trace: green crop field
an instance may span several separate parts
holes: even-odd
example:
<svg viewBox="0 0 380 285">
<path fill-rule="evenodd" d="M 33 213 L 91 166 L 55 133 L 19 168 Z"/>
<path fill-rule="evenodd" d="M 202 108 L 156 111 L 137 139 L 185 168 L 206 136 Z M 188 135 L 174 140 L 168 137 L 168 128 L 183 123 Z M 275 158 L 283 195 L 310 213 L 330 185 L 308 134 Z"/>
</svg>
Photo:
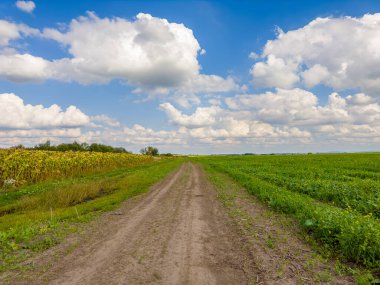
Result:
<svg viewBox="0 0 380 285">
<path fill-rule="evenodd" d="M 193 158 L 194 160 L 203 164 L 206 170 L 211 170 L 225 173 L 236 181 L 250 193 L 256 196 L 263 202 L 276 211 L 291 215 L 296 220 L 308 235 L 321 245 L 343 260 L 357 263 L 377 271 L 380 267 L 380 154 L 376 153 L 361 154 L 329 154 L 295 155 L 232 156 L 212 156 Z"/>
</svg>

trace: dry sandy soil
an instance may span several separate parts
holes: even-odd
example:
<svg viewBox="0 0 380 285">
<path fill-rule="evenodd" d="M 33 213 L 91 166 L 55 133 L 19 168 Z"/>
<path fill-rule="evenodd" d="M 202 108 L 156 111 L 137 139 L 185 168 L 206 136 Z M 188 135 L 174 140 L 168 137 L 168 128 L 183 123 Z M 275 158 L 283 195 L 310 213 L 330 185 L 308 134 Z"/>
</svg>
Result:
<svg viewBox="0 0 380 285">
<path fill-rule="evenodd" d="M 316 258 L 309 246 L 302 241 L 295 232 L 291 232 L 282 218 L 271 213 L 242 189 L 227 180 L 223 188 L 217 189 L 210 183 L 200 166 L 189 163 L 185 163 L 176 171 L 145 194 L 126 201 L 117 211 L 109 212 L 88 225 L 84 233 L 70 237 L 60 245 L 45 252 L 34 260 L 35 270 L 13 280 L 13 284 L 158 284 L 319 284 L 323 281 L 333 284 L 352 284 L 353 280 L 348 277 L 336 277 L 331 263 Z"/>
</svg>

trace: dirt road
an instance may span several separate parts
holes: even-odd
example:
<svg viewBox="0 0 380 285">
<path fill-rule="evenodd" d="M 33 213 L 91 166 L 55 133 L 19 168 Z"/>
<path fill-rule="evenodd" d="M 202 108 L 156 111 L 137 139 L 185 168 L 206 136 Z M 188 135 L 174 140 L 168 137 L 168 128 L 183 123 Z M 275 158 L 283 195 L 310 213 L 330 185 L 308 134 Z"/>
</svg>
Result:
<svg viewBox="0 0 380 285">
<path fill-rule="evenodd" d="M 80 238 L 76 235 L 59 246 L 44 253 L 35 260 L 36 271 L 16 283 L 28 284 L 172 284 L 319 284 L 325 281 L 331 284 L 353 284 L 352 279 L 334 275 L 333 265 L 316 260 L 310 248 L 289 229 L 281 216 L 274 216 L 245 191 L 229 180 L 223 180 L 223 187 L 215 188 L 211 185 L 202 169 L 197 165 L 186 163 L 147 193 L 126 201 L 120 209 L 106 214 L 88 225 L 88 228 Z"/>
<path fill-rule="evenodd" d="M 154 282 L 160 284 L 243 284 L 255 276 L 249 276 L 250 268 L 250 253 L 240 246 L 241 238 L 235 231 L 231 231 L 232 225 L 216 198 L 216 194 L 198 166 L 188 163 L 181 166 L 179 170 L 154 188 L 148 194 L 129 201 L 113 215 L 109 215 L 87 236 L 86 241 L 53 265 L 49 271 L 36 280 L 36 284 L 45 281 L 50 284 L 145 284 Z"/>
</svg>

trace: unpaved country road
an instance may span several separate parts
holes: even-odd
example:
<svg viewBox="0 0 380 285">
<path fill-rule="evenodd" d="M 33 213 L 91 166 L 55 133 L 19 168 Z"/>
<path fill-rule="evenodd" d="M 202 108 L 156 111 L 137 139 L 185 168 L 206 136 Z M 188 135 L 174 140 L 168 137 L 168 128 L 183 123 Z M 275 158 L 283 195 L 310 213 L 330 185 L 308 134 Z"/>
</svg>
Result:
<svg viewBox="0 0 380 285">
<path fill-rule="evenodd" d="M 234 228 L 225 210 L 217 199 L 215 190 L 210 185 L 200 167 L 190 163 L 185 163 L 176 172 L 156 186 L 147 194 L 127 202 L 118 210 L 117 215 L 110 215 L 87 236 L 85 241 L 78 245 L 71 253 L 54 263 L 52 267 L 38 278 L 28 283 L 66 284 L 147 284 L 151 283 L 162 284 L 247 284 L 252 280 L 256 280 L 254 265 L 250 250 L 246 250 L 241 236 Z"/>
</svg>

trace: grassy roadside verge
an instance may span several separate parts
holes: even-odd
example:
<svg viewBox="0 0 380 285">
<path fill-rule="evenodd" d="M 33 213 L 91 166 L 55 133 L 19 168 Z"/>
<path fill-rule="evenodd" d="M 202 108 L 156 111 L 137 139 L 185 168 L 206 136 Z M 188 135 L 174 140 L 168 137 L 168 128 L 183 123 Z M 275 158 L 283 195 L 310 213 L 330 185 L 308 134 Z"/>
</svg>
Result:
<svg viewBox="0 0 380 285">
<path fill-rule="evenodd" d="M 20 189 L 24 194 L 8 199 L 8 203 L 0 208 L 1 215 L 0 220 L 0 272 L 15 269 L 23 268 L 22 262 L 37 252 L 42 251 L 60 242 L 64 236 L 71 232 L 76 231 L 79 223 L 87 222 L 104 212 L 117 208 L 121 203 L 131 197 L 148 191 L 149 187 L 162 179 L 182 163 L 183 159 L 163 159 L 152 164 L 126 169 L 120 169 L 85 177 L 54 182 L 41 183 Z"/>
<path fill-rule="evenodd" d="M 291 199 L 291 194 L 288 196 L 277 196 L 275 189 L 266 188 L 258 183 L 261 192 L 256 192 L 251 188 L 256 187 L 256 181 L 252 181 L 249 176 L 239 177 L 235 176 L 225 171 L 207 163 L 207 161 L 195 159 L 195 162 L 201 163 L 209 178 L 217 190 L 218 196 L 221 201 L 228 209 L 231 215 L 237 217 L 243 222 L 243 226 L 248 231 L 252 231 L 251 224 L 248 223 L 250 217 L 240 209 L 236 207 L 234 203 L 237 193 L 242 186 L 247 190 L 247 193 L 252 194 L 264 203 L 262 204 L 268 206 L 267 212 L 279 213 L 276 218 L 283 213 L 289 214 L 282 217 L 288 221 L 291 221 L 291 225 L 283 224 L 280 226 L 291 230 L 297 228 L 296 232 L 298 232 L 299 236 L 308 242 L 319 255 L 306 262 L 311 264 L 315 264 L 315 260 L 328 262 L 328 260 L 334 260 L 333 271 L 324 270 L 320 271 L 316 270 L 314 273 L 314 281 L 320 283 L 324 280 L 329 281 L 334 276 L 345 276 L 350 275 L 354 277 L 358 284 L 377 284 L 378 280 L 372 275 L 377 273 L 376 269 L 363 268 L 354 264 L 346 263 L 344 258 L 331 251 L 333 248 L 327 248 L 317 240 L 311 238 L 311 233 L 300 221 L 298 216 L 292 212 L 287 212 L 277 208 L 276 204 L 273 206 L 267 198 L 270 196 L 274 200 L 280 198 L 279 203 L 286 203 L 286 198 Z M 272 250 L 277 242 L 273 236 L 269 236 L 265 241 Z M 294 206 L 299 208 L 301 211 L 303 206 L 309 206 L 314 213 L 313 205 L 297 205 L 300 201 L 296 200 Z M 317 210 L 316 214 L 320 214 Z M 280 237 L 281 242 L 284 242 Z"/>
</svg>

